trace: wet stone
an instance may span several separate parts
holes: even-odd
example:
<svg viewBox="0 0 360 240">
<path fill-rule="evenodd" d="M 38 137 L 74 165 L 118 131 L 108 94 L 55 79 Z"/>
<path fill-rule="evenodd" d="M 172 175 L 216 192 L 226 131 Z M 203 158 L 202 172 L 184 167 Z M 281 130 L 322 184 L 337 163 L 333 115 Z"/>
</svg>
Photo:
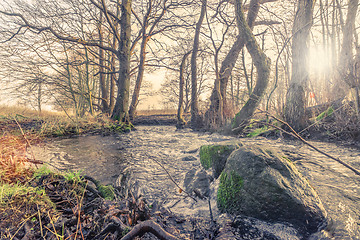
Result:
<svg viewBox="0 0 360 240">
<path fill-rule="evenodd" d="M 198 159 L 196 157 L 192 156 L 188 156 L 184 157 L 180 160 L 185 161 L 195 161 Z"/>
<path fill-rule="evenodd" d="M 291 224 L 303 234 L 313 233 L 325 226 L 327 214 L 320 199 L 315 191 L 294 165 L 285 157 L 281 153 L 266 145 L 260 146 L 246 146 L 234 151 L 227 160 L 226 166 L 220 177 L 219 189 L 217 196 L 217 204 L 220 210 L 226 212 L 238 215 L 239 214 L 271 222 L 287 222 Z"/>
<path fill-rule="evenodd" d="M 204 198 L 209 196 L 211 175 L 210 177 L 207 173 L 204 169 L 200 169 L 192 168 L 186 175 L 184 181 L 184 186 L 187 192 L 191 193 L 200 198 Z"/>
</svg>

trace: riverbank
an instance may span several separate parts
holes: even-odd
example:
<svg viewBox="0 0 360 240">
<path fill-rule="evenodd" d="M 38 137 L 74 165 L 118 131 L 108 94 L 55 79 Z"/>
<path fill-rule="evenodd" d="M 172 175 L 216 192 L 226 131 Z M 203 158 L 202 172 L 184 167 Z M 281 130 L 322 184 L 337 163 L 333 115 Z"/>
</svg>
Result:
<svg viewBox="0 0 360 240">
<path fill-rule="evenodd" d="M 7 210 L 13 198 L 19 203 L 36 198 L 41 199 L 48 195 L 54 195 L 56 199 L 61 199 L 65 196 L 67 202 L 73 203 L 72 207 L 67 207 L 65 212 L 63 206 L 44 208 L 44 217 L 27 218 L 39 212 L 39 202 L 31 208 L 33 213 L 25 218 L 27 225 L 18 219 L 7 226 L 14 226 L 11 231 L 0 231 L 9 234 L 4 239 L 13 237 L 24 238 L 27 232 L 30 240 L 42 235 L 40 225 L 49 228 L 47 238 L 75 237 L 82 238 L 81 231 L 85 239 L 92 239 L 106 229 L 105 233 L 114 238 L 124 233 L 117 226 L 130 230 L 135 226 L 134 216 L 142 216 L 141 220 L 150 220 L 160 225 L 164 231 L 182 239 L 190 238 L 203 239 L 209 238 L 222 239 L 302 239 L 301 235 L 285 223 L 269 223 L 241 216 L 232 216 L 220 213 L 216 206 L 216 181 L 212 181 L 210 186 L 211 198 L 205 199 L 195 193 L 190 193 L 196 201 L 185 193 L 184 183 L 187 173 L 201 169 L 199 158 L 199 149 L 202 145 L 223 143 L 229 141 L 239 141 L 247 145 L 268 144 L 281 151 L 291 160 L 308 180 L 318 193 L 331 219 L 329 229 L 334 239 L 357 239 L 360 234 L 359 226 L 360 210 L 357 203 L 360 199 L 359 177 L 337 163 L 299 143 L 276 136 L 270 139 L 259 136 L 252 138 L 240 138 L 205 132 L 198 132 L 187 129 L 178 130 L 173 126 L 152 125 L 154 126 L 139 126 L 128 134 L 110 134 L 101 130 L 84 134 L 68 135 L 68 137 L 52 138 L 44 144 L 38 144 L 36 138 L 31 138 L 31 128 L 23 127 L 24 134 L 19 131 L 12 136 L 3 134 L 9 141 L 2 145 L 2 162 L 6 158 L 8 163 L 2 166 L 11 166 L 13 174 L 1 175 L 1 182 L 5 181 L 4 176 L 11 176 L 6 181 L 19 182 L 34 189 L 12 193 L 0 201 Z M 312 142 L 312 144 L 354 166 L 360 169 L 360 151 L 332 143 Z M 100 181 L 101 185 L 112 185 L 115 193 L 115 201 L 107 200 L 100 193 L 96 185 L 88 178 L 81 178 L 75 186 L 80 186 L 80 190 L 73 190 L 73 182 L 67 181 L 63 174 L 69 171 L 78 177 L 87 175 Z M 33 176 L 35 171 L 28 168 L 31 161 L 47 162 L 53 169 L 60 169 L 60 173 L 45 174 L 42 181 Z M 54 219 L 47 216 L 53 209 L 59 211 Z M 15 120 L 12 127 L 20 129 Z M 68 223 L 68 230 L 62 227 L 64 223 Z M 4 183 L 3 183 L 0 189 L 4 194 Z M 23 123 L 20 118 L 18 122 L 21 127 Z M 32 146 L 31 152 L 27 140 Z M 24 164 L 25 168 L 16 167 Z M 75 191 L 78 195 L 70 196 Z M 66 186 L 68 193 L 63 191 Z M 14 159 L 18 160 L 14 166 Z M 97 217 L 93 215 L 97 210 Z"/>
<path fill-rule="evenodd" d="M 131 189 L 135 195 L 141 195 L 152 206 L 161 206 L 171 212 L 179 218 L 184 219 L 187 226 L 182 233 L 190 234 L 191 226 L 189 219 L 211 223 L 209 203 L 207 199 L 201 199 L 195 194 L 196 202 L 179 189 L 174 183 L 169 176 L 183 189 L 187 172 L 200 170 L 199 149 L 201 145 L 216 144 L 231 141 L 238 141 L 247 145 L 270 145 L 281 152 L 296 165 L 300 172 L 306 177 L 317 192 L 333 222 L 331 226 L 334 239 L 356 239 L 360 234 L 359 224 L 360 210 L 358 203 L 360 199 L 359 177 L 355 175 L 348 169 L 304 145 L 300 142 L 279 138 L 271 140 L 263 137 L 245 138 L 239 138 L 221 135 L 216 133 L 198 132 L 187 129 L 178 130 L 173 126 L 138 126 L 135 131 L 117 136 L 83 136 L 78 138 L 62 139 L 51 143 L 36 150 L 39 158 L 50 159 L 51 163 L 62 169 L 78 170 L 81 166 L 84 170 L 84 174 L 89 174 L 103 179 L 117 187 Z M 267 234 L 275 239 L 301 239 L 293 229 L 279 223 L 275 225 L 246 218 L 236 218 L 238 227 L 229 227 L 226 231 L 234 231 L 244 239 L 252 239 L 244 229 L 254 232 L 252 237 Z M 334 156 L 339 157 L 356 168 L 360 168 L 360 152 L 355 148 L 349 148 L 332 143 L 316 142 L 311 141 L 312 144 Z M 216 208 L 216 181 L 210 185 L 211 196 L 210 201 L 213 218 L 220 226 L 232 226 L 233 217 L 221 214 Z M 98 147 L 91 147 L 96 143 Z M 181 229 L 182 225 L 176 224 Z"/>
</svg>

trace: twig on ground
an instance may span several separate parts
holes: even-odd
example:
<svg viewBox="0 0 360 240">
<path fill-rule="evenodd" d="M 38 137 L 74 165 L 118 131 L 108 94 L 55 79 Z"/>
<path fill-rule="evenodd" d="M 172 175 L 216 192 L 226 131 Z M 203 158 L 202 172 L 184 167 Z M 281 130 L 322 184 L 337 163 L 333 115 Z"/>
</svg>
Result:
<svg viewBox="0 0 360 240">
<path fill-rule="evenodd" d="M 14 118 L 13 118 L 16 123 L 18 126 L 24 139 L 26 142 L 28 147 L 30 148 L 30 152 L 33 159 L 28 159 L 29 162 L 36 164 L 43 164 L 43 162 L 42 161 L 36 160 L 34 153 L 32 149 L 32 145 L 31 145 L 29 140 L 27 138 L 21 126 L 17 120 L 15 116 Z"/>
<path fill-rule="evenodd" d="M 128 233 L 120 240 L 131 240 L 135 238 L 137 236 L 141 236 L 149 231 L 161 240 L 178 240 L 178 238 L 167 232 L 158 224 L 155 222 L 151 220 L 147 220 L 138 224 Z"/>
<path fill-rule="evenodd" d="M 155 162 L 165 171 L 169 178 L 180 190 L 180 191 L 185 193 L 186 194 L 196 202 L 198 201 L 189 193 L 179 186 L 179 185 L 173 178 L 164 166 L 158 161 L 154 158 L 150 156 L 148 156 L 149 158 Z"/>
<path fill-rule="evenodd" d="M 267 111 L 259 110 L 268 115 L 281 123 L 286 125 L 290 130 L 292 132 L 289 132 L 283 129 L 282 128 L 269 123 L 262 122 L 256 121 L 255 122 L 261 123 L 275 128 L 285 133 L 293 136 L 316 151 L 336 161 L 344 166 L 349 169 L 353 171 L 356 175 L 360 176 L 360 171 L 351 166 L 340 159 L 332 156 L 329 154 L 319 149 L 313 145 L 308 142 L 299 135 L 288 123 L 272 115 L 268 112 Z"/>
</svg>

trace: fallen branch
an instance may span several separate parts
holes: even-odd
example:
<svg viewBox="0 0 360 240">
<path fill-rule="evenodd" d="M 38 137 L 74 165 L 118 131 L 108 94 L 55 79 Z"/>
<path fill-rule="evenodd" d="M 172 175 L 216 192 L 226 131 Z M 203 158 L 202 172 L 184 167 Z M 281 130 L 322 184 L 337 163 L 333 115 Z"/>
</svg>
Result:
<svg viewBox="0 0 360 240">
<path fill-rule="evenodd" d="M 151 220 L 147 220 L 138 224 L 128 233 L 120 240 L 131 240 L 135 238 L 137 236 L 141 236 L 148 232 L 152 233 L 153 234 L 157 237 L 162 240 L 178 240 L 178 238 L 167 232 L 158 224 L 155 222 Z"/>
<path fill-rule="evenodd" d="M 327 153 L 319 149 L 313 145 L 308 142 L 299 135 L 288 123 L 272 115 L 266 111 L 260 110 L 261 112 L 265 113 L 269 116 L 283 124 L 284 124 L 289 128 L 291 132 L 289 132 L 283 129 L 282 128 L 272 124 L 258 121 L 255 121 L 255 122 L 264 124 L 275 128 L 289 135 L 291 135 L 298 139 L 302 142 L 310 147 L 316 151 L 336 161 L 344 166 L 349 169 L 353 171 L 356 175 L 360 176 L 360 171 L 356 169 L 350 165 L 341 160 L 341 159 L 334 157 Z"/>
<path fill-rule="evenodd" d="M 179 186 L 179 185 L 173 178 L 164 166 L 158 161 L 150 156 L 147 156 L 159 165 L 166 173 L 171 181 L 179 188 L 180 192 L 184 192 L 185 193 L 196 202 L 198 201 L 189 193 Z"/>
</svg>

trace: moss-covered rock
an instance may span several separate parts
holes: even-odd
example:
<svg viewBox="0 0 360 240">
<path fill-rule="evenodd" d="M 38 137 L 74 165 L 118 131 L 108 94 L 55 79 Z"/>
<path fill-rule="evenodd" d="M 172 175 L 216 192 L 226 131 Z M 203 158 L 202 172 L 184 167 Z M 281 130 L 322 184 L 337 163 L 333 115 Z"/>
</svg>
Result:
<svg viewBox="0 0 360 240">
<path fill-rule="evenodd" d="M 242 145 L 241 143 L 228 143 L 230 144 L 212 145 L 207 145 L 201 146 L 200 151 L 200 161 L 202 165 L 205 169 L 209 169 L 212 168 L 213 172 L 215 178 L 218 178 L 220 175 L 225 166 L 227 158 L 228 158 L 231 153 Z"/>
<path fill-rule="evenodd" d="M 237 200 L 236 200 L 241 192 L 241 188 L 243 184 L 243 181 L 241 177 L 233 171 L 229 173 L 223 172 L 220 176 L 220 180 L 218 192 L 217 197 L 217 201 L 219 210 L 224 212 L 228 209 L 231 209 L 236 208 Z"/>
<path fill-rule="evenodd" d="M 293 163 L 282 157 L 283 155 L 267 146 L 245 146 L 236 150 L 229 156 L 225 167 L 221 175 L 217 197 L 217 204 L 220 211 L 234 214 L 238 214 L 256 218 L 261 220 L 273 222 L 287 222 L 293 225 L 301 232 L 306 234 L 316 232 L 321 225 L 325 223 L 326 213 L 320 200 L 317 194 L 304 177 L 299 172 Z"/>
</svg>

